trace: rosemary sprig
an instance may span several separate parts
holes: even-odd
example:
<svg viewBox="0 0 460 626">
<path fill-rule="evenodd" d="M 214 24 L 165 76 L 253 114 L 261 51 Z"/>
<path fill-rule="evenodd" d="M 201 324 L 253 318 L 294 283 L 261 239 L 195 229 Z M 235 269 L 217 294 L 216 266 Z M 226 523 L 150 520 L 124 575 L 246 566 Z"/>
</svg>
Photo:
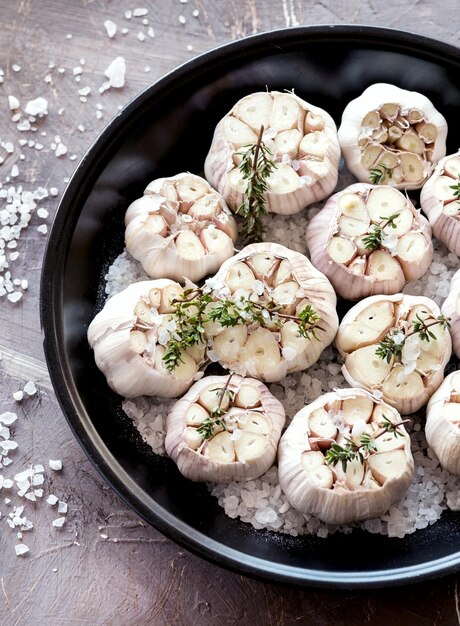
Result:
<svg viewBox="0 0 460 626">
<path fill-rule="evenodd" d="M 381 246 L 384 233 L 384 229 L 389 226 L 394 229 L 398 227 L 395 223 L 396 218 L 401 214 L 396 213 L 386 218 L 380 217 L 381 220 L 385 220 L 380 224 L 374 224 L 372 232 L 365 236 L 362 240 L 367 250 L 373 251 Z"/>
<path fill-rule="evenodd" d="M 363 433 L 360 438 L 359 444 L 348 438 L 346 438 L 347 443 L 344 447 L 336 443 L 332 444 L 331 448 L 326 452 L 325 458 L 326 464 L 336 465 L 341 462 L 343 471 L 345 472 L 348 463 L 358 459 L 362 465 L 371 452 L 376 450 L 375 441 L 368 433 Z"/>
<path fill-rule="evenodd" d="M 456 198 L 460 200 L 460 173 L 458 176 L 458 181 L 453 185 L 449 186 L 450 189 L 453 189 L 453 194 Z"/>
<path fill-rule="evenodd" d="M 262 124 L 256 144 L 243 147 L 245 151 L 236 153 L 242 157 L 239 169 L 246 183 L 243 203 L 235 210 L 236 214 L 244 218 L 242 233 L 245 244 L 262 241 L 263 235 L 263 227 L 261 217 L 267 213 L 265 194 L 267 190 L 267 180 L 276 167 L 275 162 L 269 158 L 272 153 L 262 140 L 264 129 Z"/>
<path fill-rule="evenodd" d="M 378 184 L 382 183 L 385 179 L 387 177 L 391 179 L 393 174 L 392 173 L 392 169 L 383 163 L 379 163 L 376 167 L 370 169 L 369 174 L 369 179 L 372 184 Z"/>
<path fill-rule="evenodd" d="M 227 431 L 227 428 L 225 422 L 222 418 L 227 412 L 222 408 L 222 401 L 227 393 L 232 401 L 234 397 L 234 393 L 229 389 L 229 385 L 234 372 L 231 372 L 227 379 L 224 387 L 218 390 L 219 394 L 219 399 L 218 406 L 210 412 L 210 417 L 204 420 L 197 429 L 197 431 L 205 441 L 214 435 L 215 429 L 220 427 Z"/>
<path fill-rule="evenodd" d="M 418 334 L 419 338 L 424 341 L 436 340 L 436 335 L 428 329 L 439 324 L 443 330 L 450 328 L 450 319 L 443 316 L 439 316 L 430 323 L 422 319 L 418 314 L 412 324 L 412 329 L 409 333 L 405 334 L 403 329 L 389 332 L 379 344 L 375 354 L 382 359 L 386 359 L 390 364 L 392 356 L 400 360 L 403 348 L 406 341 L 409 337 Z M 402 338 L 401 333 L 404 335 Z"/>
<path fill-rule="evenodd" d="M 393 433 L 395 437 L 404 436 L 402 432 L 397 428 L 400 426 L 410 422 L 410 420 L 403 420 L 395 424 L 388 418 L 383 414 L 381 423 L 379 421 L 379 426 L 383 429 L 385 433 Z"/>
<path fill-rule="evenodd" d="M 206 341 L 204 335 L 206 322 L 218 322 L 224 327 L 232 327 L 238 324 L 245 324 L 258 323 L 264 327 L 275 325 L 281 328 L 282 320 L 291 320 L 297 322 L 299 334 L 307 339 L 314 338 L 319 341 L 317 331 L 325 331 L 320 325 L 321 318 L 313 307 L 308 304 L 296 316 L 283 313 L 280 306 L 274 301 L 270 299 L 265 302 L 253 302 L 247 297 L 242 297 L 237 300 L 227 299 L 215 299 L 213 291 L 206 291 L 202 288 L 187 289 L 181 298 L 171 300 L 175 310 L 173 315 L 176 323 L 176 328 L 169 340 L 163 359 L 166 368 L 171 371 L 182 361 L 181 356 L 189 347 Z M 213 303 L 213 307 L 208 307 L 209 303 Z"/>
</svg>

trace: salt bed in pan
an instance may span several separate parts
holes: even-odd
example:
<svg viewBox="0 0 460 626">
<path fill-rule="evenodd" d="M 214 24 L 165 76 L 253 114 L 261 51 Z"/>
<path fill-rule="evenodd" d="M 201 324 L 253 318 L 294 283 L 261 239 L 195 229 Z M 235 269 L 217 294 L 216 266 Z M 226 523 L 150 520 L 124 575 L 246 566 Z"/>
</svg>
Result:
<svg viewBox="0 0 460 626">
<path fill-rule="evenodd" d="M 264 529 L 292 535 L 313 534 L 322 537 L 337 531 L 347 533 L 355 526 L 370 532 L 401 538 L 438 521 L 444 509 L 460 510 L 460 480 L 441 468 L 435 454 L 427 445 L 423 430 L 424 412 L 412 417 L 413 423 L 406 427 L 411 434 L 412 450 L 416 467 L 413 481 L 404 497 L 382 517 L 347 526 L 331 526 L 314 517 L 300 513 L 290 506 L 279 485 L 277 466 L 273 467 L 261 477 L 252 481 L 226 484 L 209 484 L 209 490 L 229 517 L 240 519 L 258 529 Z M 286 427 L 296 412 L 322 394 L 335 388 L 348 387 L 341 373 L 341 358 L 335 348 L 328 347 L 317 363 L 304 372 L 295 372 L 280 382 L 269 385 L 270 390 L 284 405 L 287 416 Z M 123 409 L 132 420 L 142 437 L 155 453 L 164 455 L 165 419 L 175 401 L 142 397 L 123 401 Z M 458 257 L 452 254 L 437 240 L 433 240 L 435 249 L 434 260 L 429 270 L 422 279 L 408 284 L 403 291 L 408 294 L 428 296 L 440 306 L 447 296 L 452 275 L 458 268 Z M 275 241 L 302 253 L 307 253 L 304 235 L 309 220 L 301 213 L 290 219 L 280 215 L 270 215 L 265 218 L 265 241 Z M 106 276 L 106 293 L 110 296 L 122 290 L 130 283 L 148 279 L 140 266 L 125 250 L 110 267 Z M 353 182 L 342 176 L 340 189 Z M 305 212 L 311 218 L 320 208 L 312 208 Z"/>
</svg>

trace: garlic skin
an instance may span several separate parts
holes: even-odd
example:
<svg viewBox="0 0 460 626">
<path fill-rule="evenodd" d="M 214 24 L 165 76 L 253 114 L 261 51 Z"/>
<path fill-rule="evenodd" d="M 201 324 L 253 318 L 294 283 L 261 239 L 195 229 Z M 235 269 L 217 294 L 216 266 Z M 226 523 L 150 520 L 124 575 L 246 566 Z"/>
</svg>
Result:
<svg viewBox="0 0 460 626">
<path fill-rule="evenodd" d="M 233 245 L 237 235 L 237 225 L 223 198 L 201 177 L 188 173 L 181 173 L 171 177 L 156 179 L 148 185 L 142 197 L 134 201 L 129 207 L 125 216 L 125 241 L 128 252 L 141 263 L 145 272 L 153 278 L 168 278 L 182 282 L 186 278 L 196 282 L 209 274 L 216 272 L 224 261 L 235 253 Z"/>
<path fill-rule="evenodd" d="M 459 359 L 460 357 L 460 270 L 456 271 L 451 280 L 449 293 L 441 308 L 441 312 L 446 318 L 450 318 L 451 332 L 453 348 L 454 352 Z"/>
<path fill-rule="evenodd" d="M 279 479 L 281 487 L 291 505 L 300 512 L 313 515 L 330 524 L 346 524 L 383 515 L 393 503 L 403 495 L 411 483 L 414 471 L 410 437 L 402 425 L 397 427 L 400 436 L 385 432 L 382 426 L 383 415 L 395 425 L 401 421 L 400 414 L 383 401 L 363 389 L 336 389 L 322 396 L 298 412 L 281 438 L 279 449 Z M 362 463 L 357 459 L 348 463 L 344 471 L 341 463 L 326 465 L 325 453 L 334 444 L 345 446 L 349 437 L 359 445 L 362 433 L 369 434 L 378 450 L 371 450 L 368 458 Z"/>
<path fill-rule="evenodd" d="M 185 392 L 193 382 L 199 366 L 204 360 L 204 347 L 194 346 L 183 355 L 183 362 L 171 372 L 164 366 L 162 358 L 165 348 L 159 342 L 161 334 L 169 336 L 168 325 L 171 321 L 169 314 L 172 310 L 168 301 L 182 293 L 182 287 L 173 281 L 165 279 L 150 281 L 143 281 L 132 284 L 124 290 L 108 299 L 103 308 L 94 318 L 88 328 L 88 342 L 93 350 L 96 364 L 106 377 L 108 385 L 117 393 L 127 398 L 137 397 L 142 395 L 174 398 Z"/>
<path fill-rule="evenodd" d="M 423 407 L 442 382 L 444 369 L 450 359 L 452 344 L 449 329 L 443 330 L 439 324 L 430 328 L 437 340 L 426 341 L 419 338 L 418 334 L 408 337 L 403 348 L 401 362 L 392 355 L 390 361 L 375 354 L 380 342 L 390 333 L 396 333 L 400 340 L 413 329 L 412 323 L 418 315 L 421 319 L 434 320 L 442 314 L 435 302 L 426 297 L 398 294 L 390 296 L 372 296 L 361 301 L 351 308 L 342 320 L 336 338 L 336 345 L 344 360 L 342 371 L 345 378 L 351 386 L 362 388 L 381 395 L 383 400 L 395 408 L 403 415 L 408 415 Z"/>
<path fill-rule="evenodd" d="M 421 278 L 429 268 L 433 258 L 433 248 L 430 225 L 404 194 L 389 186 L 378 186 L 357 182 L 331 197 L 320 212 L 310 220 L 306 233 L 306 239 L 312 262 L 331 282 L 338 295 L 349 300 L 358 300 L 374 294 L 394 294 L 400 292 L 407 282 Z M 382 244 L 374 251 L 366 249 L 362 239 L 372 231 L 374 225 L 383 224 L 386 218 L 396 213 L 400 216 L 395 220 L 396 228 L 385 226 Z"/>
<path fill-rule="evenodd" d="M 316 331 L 318 339 L 299 337 L 297 324 L 288 318 L 281 319 L 281 327 L 264 327 L 258 321 L 225 329 L 218 324 L 205 324 L 205 332 L 216 360 L 227 369 L 268 382 L 280 381 L 289 373 L 306 369 L 316 362 L 322 352 L 333 340 L 338 327 L 335 292 L 326 277 L 315 268 L 304 255 L 274 243 L 259 243 L 247 246 L 237 255 L 225 262 L 215 277 L 211 279 L 213 287 L 233 300 L 237 300 L 239 294 L 263 302 L 272 299 L 278 303 L 281 314 L 295 315 L 310 303 L 320 317 L 319 327 Z"/>
<path fill-rule="evenodd" d="M 348 169 L 362 182 L 369 182 L 370 170 L 382 164 L 391 169 L 391 178 L 388 174 L 381 182 L 399 189 L 419 189 L 429 176 L 434 166 L 446 154 L 447 121 L 434 107 L 430 100 L 422 94 L 405 90 L 390 84 L 378 83 L 370 86 L 357 98 L 351 101 L 344 110 L 338 134 L 340 144 Z"/>
<path fill-rule="evenodd" d="M 449 251 L 460 257 L 460 198 L 454 194 L 454 190 L 450 187 L 460 182 L 460 150 L 456 153 L 445 157 L 438 162 L 432 175 L 422 188 L 420 200 L 422 209 L 426 214 L 432 227 L 434 236 L 445 244 Z"/>
<path fill-rule="evenodd" d="M 267 212 L 287 214 L 297 213 L 312 203 L 324 199 L 334 190 L 337 183 L 340 152 L 336 126 L 331 116 L 324 110 L 308 103 L 293 94 L 274 91 L 253 93 L 241 99 L 217 125 L 211 146 L 205 162 L 205 177 L 223 196 L 231 210 L 235 211 L 243 202 L 246 185 L 238 168 L 242 158 L 238 153 L 246 146 L 256 143 L 262 124 L 264 128 L 263 142 L 272 151 L 271 160 L 276 163 L 276 168 L 268 179 L 268 189 L 265 195 Z"/>
<path fill-rule="evenodd" d="M 460 476 L 460 371 L 456 371 L 447 376 L 428 404 L 425 431 L 428 444 L 434 451 L 439 460 L 442 467 L 455 475 Z"/>
<path fill-rule="evenodd" d="M 205 377 L 193 385 L 185 395 L 174 405 L 167 418 L 167 431 L 165 443 L 166 452 L 177 465 L 181 473 L 187 478 L 194 481 L 210 481 L 223 483 L 257 478 L 268 470 L 275 460 L 278 443 L 285 420 L 285 413 L 282 404 L 271 394 L 266 386 L 258 380 L 233 375 L 227 388 L 232 394 L 226 398 L 225 413 L 222 417 L 228 430 L 216 426 L 212 438 L 204 440 L 196 430 L 204 419 L 208 418 L 212 409 L 218 407 L 219 397 L 215 390 L 223 390 L 228 380 L 228 376 L 213 376 Z"/>
</svg>

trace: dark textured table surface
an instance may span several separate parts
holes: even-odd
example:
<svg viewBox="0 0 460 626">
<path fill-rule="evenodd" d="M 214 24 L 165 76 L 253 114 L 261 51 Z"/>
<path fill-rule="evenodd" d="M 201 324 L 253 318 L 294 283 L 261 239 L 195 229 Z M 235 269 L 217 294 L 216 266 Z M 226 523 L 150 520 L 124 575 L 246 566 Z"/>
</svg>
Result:
<svg viewBox="0 0 460 626">
<path fill-rule="evenodd" d="M 181 549 L 132 513 L 101 479 L 74 438 L 58 406 L 45 366 L 38 312 L 40 270 L 47 236 L 39 226 L 50 223 L 66 182 L 84 152 L 116 111 L 144 88 L 177 65 L 217 45 L 249 34 L 302 24 L 329 23 L 370 24 L 412 30 L 457 45 L 460 26 L 459 1 L 408 0 L 405 4 L 395 0 L 325 0 L 321 2 L 294 0 L 144 0 L 138 4 L 117 0 L 5 0 L 0 2 L 0 65 L 3 81 L 0 87 L 0 181 L 4 188 L 47 189 L 49 196 L 40 200 L 30 222 L 17 243 L 18 258 L 11 263 L 12 278 L 28 279 L 28 287 L 17 304 L 0 298 L 0 413 L 13 410 L 18 418 L 12 428 L 18 447 L 9 454 L 14 463 L 0 471 L 7 479 L 31 464 L 45 465 L 44 497 L 36 503 L 15 496 L 15 490 L 0 489 L 0 625 L 21 625 L 242 624 L 259 625 L 306 624 L 460 624 L 458 575 L 404 588 L 364 592 L 300 590 L 259 582 L 225 571 Z M 22 111 L 27 102 L 43 96 L 48 102 L 48 115 L 35 124 L 36 129 L 23 129 L 9 95 L 18 99 Z M 29 553 L 16 557 L 17 531 L 5 523 L 12 506 L 21 504 L 35 528 L 22 534 Z M 126 85 L 100 94 L 106 68 L 119 55 L 126 59 Z M 38 391 L 18 404 L 11 396 L 29 381 L 35 381 Z M 50 492 L 68 504 L 68 512 L 62 515 L 44 500 Z M 63 471 L 53 471 L 48 467 L 48 459 L 62 459 Z M 117 33 L 110 39 L 104 24 L 109 19 L 117 25 Z M 66 517 L 63 528 L 53 527 L 52 519 Z M 130 14 L 136 7 L 148 9 L 146 15 Z M 49 218 L 37 214 L 40 207 L 47 209 Z M 0 212 L 5 200 L 0 197 Z"/>
</svg>

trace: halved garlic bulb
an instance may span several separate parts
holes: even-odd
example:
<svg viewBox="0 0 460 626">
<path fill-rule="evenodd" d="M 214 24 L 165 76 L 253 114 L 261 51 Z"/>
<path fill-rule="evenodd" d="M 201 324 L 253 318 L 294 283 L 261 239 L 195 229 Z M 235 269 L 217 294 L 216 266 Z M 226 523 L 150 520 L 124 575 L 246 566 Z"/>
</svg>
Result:
<svg viewBox="0 0 460 626">
<path fill-rule="evenodd" d="M 414 207 L 408 198 L 399 191 L 389 186 L 375 186 L 363 183 L 357 183 L 332 196 L 321 211 L 311 220 L 307 228 L 306 237 L 312 263 L 329 278 L 339 296 L 351 300 L 356 300 L 374 294 L 393 294 L 401 291 L 406 282 L 418 279 L 426 272 L 433 258 L 433 249 L 430 224 Z M 377 235 L 376 244 L 372 245 L 371 239 Z"/>
<path fill-rule="evenodd" d="M 456 271 L 451 280 L 449 294 L 441 308 L 442 313 L 446 318 L 450 318 L 452 342 L 454 352 L 459 359 L 460 357 L 460 270 Z"/>
<path fill-rule="evenodd" d="M 247 183 L 239 169 L 241 154 L 248 146 L 256 144 L 261 127 L 264 126 L 263 142 L 271 151 L 271 158 L 277 166 L 267 180 L 266 207 L 268 212 L 287 214 L 297 213 L 313 202 L 322 200 L 333 191 L 337 183 L 340 152 L 335 123 L 327 112 L 306 102 L 293 94 L 273 91 L 250 94 L 239 101 L 217 125 L 210 150 L 205 161 L 205 177 L 223 196 L 234 212 L 242 203 Z"/>
<path fill-rule="evenodd" d="M 459 190 L 460 178 L 460 149 L 457 153 L 447 156 L 438 162 L 432 175 L 422 188 L 420 200 L 422 209 L 426 214 L 432 227 L 434 236 L 444 243 L 449 250 L 460 257 L 460 201 L 459 192 L 455 193 L 454 186 Z"/>
<path fill-rule="evenodd" d="M 434 107 L 430 100 L 422 94 L 405 90 L 389 84 L 380 83 L 369 86 L 361 95 L 346 106 L 338 133 L 340 144 L 348 169 L 362 182 L 369 182 L 371 170 L 378 168 L 383 174 L 380 182 L 401 189 L 419 189 L 428 177 L 436 163 L 445 155 L 446 149 L 447 124 L 445 119 Z"/>
<path fill-rule="evenodd" d="M 442 382 L 444 369 L 451 355 L 451 338 L 448 329 L 444 329 L 436 320 L 441 313 L 436 303 L 429 298 L 397 294 L 392 296 L 372 296 L 363 300 L 351 308 L 341 322 L 336 339 L 337 347 L 344 358 L 343 375 L 350 385 L 366 389 L 373 392 L 382 394 L 382 398 L 404 415 L 411 414 L 423 406 Z M 403 346 L 399 355 L 378 356 L 379 343 L 388 338 L 397 346 Z M 414 329 L 414 323 L 423 320 L 433 335 L 429 341 L 422 339 Z"/>
<path fill-rule="evenodd" d="M 175 328 L 172 312 L 171 300 L 181 295 L 184 289 L 178 284 L 166 278 L 152 281 L 142 281 L 131 285 L 119 293 L 108 299 L 103 308 L 94 318 L 88 328 L 88 341 L 94 351 L 95 363 L 104 374 L 110 387 L 117 393 L 128 398 L 154 395 L 167 398 L 177 397 L 186 391 L 193 382 L 199 366 L 204 360 L 204 346 L 194 346 L 182 354 L 180 363 L 172 372 L 167 369 L 163 360 L 168 340 Z"/>
<path fill-rule="evenodd" d="M 329 524 L 344 524 L 377 517 L 385 513 L 394 501 L 398 500 L 408 488 L 413 477 L 414 467 L 409 436 L 401 422 L 399 413 L 383 401 L 376 398 L 367 391 L 352 388 L 335 390 L 320 397 L 297 413 L 281 439 L 279 447 L 279 479 L 281 487 L 291 505 L 302 513 L 311 514 Z M 333 446 L 339 446 L 349 459 L 344 464 L 337 458 L 327 461 L 326 456 Z"/>
<path fill-rule="evenodd" d="M 201 177 L 188 173 L 182 173 L 172 177 L 156 179 L 148 185 L 142 197 L 134 201 L 129 207 L 125 216 L 125 241 L 128 252 L 141 263 L 145 272 L 153 278 L 169 278 L 180 281 L 186 278 L 196 281 L 218 270 L 223 261 L 232 256 L 234 252 L 233 244 L 237 236 L 237 228 L 236 223 L 223 198 Z"/>
<path fill-rule="evenodd" d="M 435 452 L 443 468 L 460 477 L 460 371 L 456 371 L 447 376 L 428 404 L 425 431 L 428 444 Z"/>
<path fill-rule="evenodd" d="M 335 292 L 326 277 L 313 267 L 306 256 L 275 243 L 260 243 L 247 246 L 237 255 L 225 262 L 215 277 L 211 279 L 213 287 L 226 293 L 230 299 L 237 302 L 242 297 L 263 305 L 268 303 L 276 312 L 278 323 L 271 323 L 269 313 L 264 323 L 249 321 L 247 325 L 241 324 L 224 328 L 220 324 L 210 323 L 205 324 L 205 332 L 215 357 L 225 368 L 269 382 L 279 381 L 291 372 L 306 369 L 316 362 L 323 350 L 332 342 L 338 327 Z M 299 333 L 298 314 L 310 305 L 320 317 L 316 331 L 316 339 L 312 334 L 307 338 Z"/>
<path fill-rule="evenodd" d="M 278 443 L 285 420 L 285 413 L 282 404 L 272 395 L 264 384 L 258 380 L 232 375 L 229 382 L 229 376 L 209 376 L 198 381 L 173 407 L 167 418 L 165 448 L 184 476 L 195 481 L 229 482 L 256 478 L 268 470 L 275 460 Z"/>
</svg>

